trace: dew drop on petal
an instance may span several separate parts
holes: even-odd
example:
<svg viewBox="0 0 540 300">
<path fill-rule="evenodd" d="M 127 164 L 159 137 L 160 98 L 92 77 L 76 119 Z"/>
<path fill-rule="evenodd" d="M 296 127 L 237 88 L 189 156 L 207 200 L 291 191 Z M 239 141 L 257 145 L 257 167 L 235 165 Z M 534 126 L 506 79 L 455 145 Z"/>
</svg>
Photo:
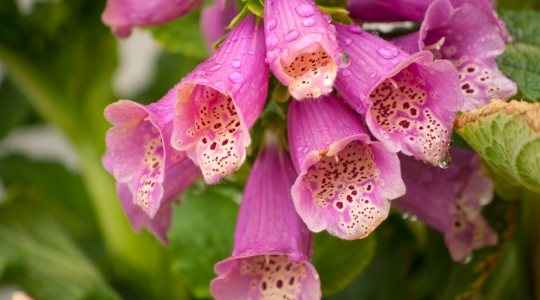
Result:
<svg viewBox="0 0 540 300">
<path fill-rule="evenodd" d="M 322 15 L 325 20 L 329 23 L 331 23 L 332 19 L 331 15 L 327 13 L 323 13 L 323 15 Z"/>
<path fill-rule="evenodd" d="M 377 50 L 376 51 L 380 56 L 386 59 L 391 59 L 397 57 L 399 54 L 398 48 L 385 46 L 385 47 L 380 48 Z"/>
<path fill-rule="evenodd" d="M 311 27 L 315 25 L 315 19 L 313 18 L 307 18 L 303 20 L 302 21 L 302 25 L 305 27 Z"/>
<path fill-rule="evenodd" d="M 450 148 L 454 145 L 454 142 L 452 138 L 450 136 L 450 138 L 447 144 L 447 147 Z"/>
<path fill-rule="evenodd" d="M 350 46 L 352 43 L 352 39 L 348 38 L 345 40 L 345 45 L 348 46 Z"/>
<path fill-rule="evenodd" d="M 443 155 L 440 161 L 439 162 L 439 167 L 443 169 L 449 168 L 452 162 L 452 160 L 449 152 L 447 149 Z"/>
<path fill-rule="evenodd" d="M 312 6 L 308 4 L 302 4 L 295 7 L 295 10 L 298 15 L 302 17 L 309 17 L 313 15 L 314 14 L 314 10 Z"/>
<path fill-rule="evenodd" d="M 386 130 L 382 129 L 379 132 L 379 133 L 383 139 L 387 140 L 389 139 L 389 135 L 387 134 Z"/>
<path fill-rule="evenodd" d="M 363 30 L 361 26 L 357 24 L 354 24 L 347 27 L 347 28 L 349 32 L 359 34 L 363 32 Z"/>
<path fill-rule="evenodd" d="M 370 76 L 371 80 L 372 79 L 376 77 L 376 73 L 371 73 Z"/>
<path fill-rule="evenodd" d="M 342 51 L 341 56 L 341 63 L 340 68 L 345 68 L 349 66 L 350 62 L 350 57 L 346 51 Z"/>
<path fill-rule="evenodd" d="M 351 75 L 351 71 L 348 69 L 344 69 L 341 73 L 342 77 L 349 77 Z"/>
<path fill-rule="evenodd" d="M 300 35 L 298 31 L 294 30 L 290 30 L 285 36 L 285 40 L 288 42 L 291 42 L 297 39 L 299 36 Z"/>
<path fill-rule="evenodd" d="M 266 45 L 268 48 L 272 48 L 276 47 L 279 43 L 278 37 L 274 34 L 270 34 L 266 39 Z"/>
<path fill-rule="evenodd" d="M 236 83 L 241 83 L 243 80 L 244 79 L 242 74 L 238 72 L 234 72 L 230 74 L 229 77 L 228 77 L 231 82 Z"/>
<path fill-rule="evenodd" d="M 217 70 L 221 69 L 222 65 L 221 67 L 221 64 L 217 64 L 213 66 L 209 69 L 209 70 L 213 72 L 217 71 Z"/>
<path fill-rule="evenodd" d="M 380 36 L 379 33 L 380 32 L 374 31 L 370 33 L 372 34 L 370 35 L 376 36 L 374 37 L 379 37 Z"/>
<path fill-rule="evenodd" d="M 266 25 L 266 29 L 268 30 L 272 30 L 276 28 L 277 26 L 277 20 L 275 19 L 271 19 L 267 21 Z"/>
<path fill-rule="evenodd" d="M 235 59 L 231 64 L 233 68 L 237 69 L 241 67 L 242 63 L 242 61 L 238 59 Z"/>
</svg>

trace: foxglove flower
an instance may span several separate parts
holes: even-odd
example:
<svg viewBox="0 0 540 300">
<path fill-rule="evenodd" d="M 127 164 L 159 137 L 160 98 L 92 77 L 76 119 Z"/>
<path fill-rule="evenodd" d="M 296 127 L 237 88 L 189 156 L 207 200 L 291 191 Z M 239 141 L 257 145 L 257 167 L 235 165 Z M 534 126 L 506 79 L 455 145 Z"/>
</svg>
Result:
<svg viewBox="0 0 540 300">
<path fill-rule="evenodd" d="M 496 245 L 498 240 L 496 233 L 486 221 L 481 214 L 482 207 L 491 201 L 493 197 L 493 183 L 481 172 L 476 152 L 458 149 L 450 149 L 453 160 L 452 165 L 447 169 L 434 168 L 410 157 L 400 156 L 403 173 L 403 178 L 407 187 L 407 193 L 403 197 L 396 199 L 394 203 L 430 226 L 444 234 L 446 244 L 454 261 L 463 261 L 471 251 L 488 246 Z"/>
<path fill-rule="evenodd" d="M 174 130 L 171 143 L 177 150 L 184 151 L 201 169 L 206 182 L 212 184 L 217 182 L 240 167 L 245 158 L 245 149 L 251 142 L 249 130 L 260 114 L 264 106 L 267 93 L 269 76 L 268 67 L 264 61 L 264 38 L 262 22 L 256 21 L 255 16 L 249 15 L 233 30 L 215 54 L 209 59 L 201 64 L 181 81 L 177 90 L 178 101 L 175 107 Z"/>
<path fill-rule="evenodd" d="M 309 261 L 312 254 L 311 234 L 296 212 L 291 198 L 290 189 L 296 177 L 296 173 L 288 155 L 281 145 L 277 145 L 277 137 L 267 133 L 263 148 L 252 169 L 246 185 L 237 220 L 234 250 L 231 257 L 215 265 L 215 271 L 219 277 L 211 281 L 211 293 L 217 299 L 301 299 L 308 300 L 321 298 L 319 277 L 314 267 Z"/>
<path fill-rule="evenodd" d="M 171 203 L 175 197 L 191 184 L 200 176 L 200 170 L 189 159 L 185 159 L 167 172 L 165 179 L 162 185 L 163 187 L 162 203 L 156 214 L 151 218 L 137 205 L 133 201 L 133 194 L 127 184 L 122 182 L 116 182 L 116 188 L 120 203 L 133 230 L 137 233 L 141 231 L 143 227 L 155 235 L 162 244 L 167 245 L 168 241 L 166 233 L 170 227 L 172 218 L 172 207 Z M 114 173 L 113 168 L 113 164 L 110 156 L 107 152 L 103 158 L 103 164 L 110 173 Z"/>
<path fill-rule="evenodd" d="M 347 3 L 351 18 L 369 22 L 389 22 L 410 20 L 415 21 L 423 21 L 430 6 L 435 0 L 348 0 Z M 503 22 L 499 19 L 493 10 L 496 4 L 496 0 L 450 0 L 452 4 L 456 8 L 465 4 L 469 4 L 474 6 L 483 11 L 489 18 L 486 25 L 491 24 L 506 42 L 510 42 L 510 38 Z"/>
<path fill-rule="evenodd" d="M 336 38 L 336 31 L 334 25 L 330 24 L 331 18 L 329 14 L 323 14 L 312 0 L 273 0 L 266 3 L 264 15 L 266 42 L 266 60 L 275 76 L 285 85 L 289 87 L 289 91 L 295 99 L 314 98 L 331 93 L 336 74 L 340 67 L 348 62 L 348 58 L 343 55 Z"/>
<path fill-rule="evenodd" d="M 111 27 L 112 32 L 118 37 L 125 38 L 130 35 L 133 27 L 159 25 L 165 23 L 182 16 L 194 10 L 202 4 L 204 0 L 154 0 L 150 1 L 144 0 L 108 0 L 105 10 L 102 15 L 102 20 L 107 26 Z"/>
<path fill-rule="evenodd" d="M 365 237 L 387 217 L 390 206 L 390 200 L 405 194 L 405 187 L 400 175 L 399 161 L 397 155 L 389 151 L 382 143 L 372 141 L 360 118 L 335 95 L 331 94 L 319 101 L 294 101 L 290 103 L 288 119 L 288 133 L 292 159 L 298 175 L 291 192 L 297 211 L 311 231 L 318 232 L 326 229 L 329 233 L 344 239 L 356 239 Z"/>
<path fill-rule="evenodd" d="M 169 142 L 173 128 L 173 111 L 176 100 L 175 88 L 166 94 L 159 102 L 144 106 L 133 101 L 121 100 L 110 105 L 105 110 L 105 118 L 115 126 L 107 132 L 106 139 L 107 151 L 111 165 L 109 169 L 117 181 L 127 184 L 134 197 L 133 202 L 139 206 L 152 218 L 160 208 L 164 193 L 163 183 L 168 172 L 187 158 L 185 153 L 172 148 Z"/>
<path fill-rule="evenodd" d="M 224 36 L 227 34 L 226 28 L 238 13 L 236 9 L 234 1 L 231 1 L 225 5 L 224 1 L 217 1 L 216 4 L 206 7 L 202 10 L 200 18 L 200 28 L 204 36 L 209 53 L 214 53 L 213 45 Z"/>
<path fill-rule="evenodd" d="M 497 30 L 490 22 L 490 15 L 481 9 L 471 4 L 466 3 L 458 7 L 453 6 L 451 0 L 437 0 L 429 7 L 419 33 L 408 35 L 394 40 L 395 44 L 412 53 L 426 49 L 431 50 L 436 58 L 449 60 L 458 69 L 459 73 L 461 91 L 465 96 L 465 103 L 461 110 L 465 111 L 476 108 L 480 105 L 487 105 L 492 98 L 507 99 L 517 92 L 517 85 L 509 79 L 498 70 L 495 58 L 504 52 L 505 46 L 504 40 L 497 34 Z"/>
<path fill-rule="evenodd" d="M 446 152 L 452 130 L 452 124 L 456 114 L 463 104 L 463 96 L 460 91 L 457 70 L 447 61 L 434 61 L 431 52 L 425 51 L 410 55 L 383 39 L 364 33 L 358 25 L 347 26 L 336 23 L 340 43 L 351 56 L 351 63 L 349 67 L 339 71 L 335 84 L 336 88 L 344 99 L 359 113 L 364 116 L 371 133 L 386 145 L 389 150 L 395 152 L 399 151 L 435 165 L 443 164 L 446 159 Z"/>
</svg>

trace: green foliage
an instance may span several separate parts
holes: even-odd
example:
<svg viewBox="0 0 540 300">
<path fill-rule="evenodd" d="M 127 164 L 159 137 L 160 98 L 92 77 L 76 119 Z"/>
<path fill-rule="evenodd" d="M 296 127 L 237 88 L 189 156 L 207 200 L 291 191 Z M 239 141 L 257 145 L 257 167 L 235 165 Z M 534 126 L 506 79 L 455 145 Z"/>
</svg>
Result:
<svg viewBox="0 0 540 300">
<path fill-rule="evenodd" d="M 495 109 L 488 114 L 471 119 L 466 119 L 475 112 L 465 114 L 459 117 L 467 121 L 459 125 L 456 130 L 485 160 L 487 164 L 507 182 L 512 185 L 520 184 L 536 192 L 540 191 L 540 145 L 540 132 L 531 127 L 529 121 L 537 117 L 536 111 L 540 109 L 529 104 L 525 110 L 534 110 L 535 114 L 529 114 L 526 118 L 522 112 L 507 113 L 504 109 Z M 484 107 L 485 112 L 494 107 L 494 104 Z M 511 105 L 518 105 L 516 101 Z"/>
<path fill-rule="evenodd" d="M 214 264 L 231 255 L 233 247 L 235 223 L 238 207 L 230 198 L 225 196 L 224 193 L 216 192 L 213 186 L 202 190 L 191 188 L 185 192 L 185 203 L 174 210 L 174 221 L 168 236 L 170 240 L 170 250 L 173 257 L 173 269 L 178 274 L 188 287 L 193 295 L 198 298 L 210 298 L 209 287 L 210 281 L 217 276 L 213 270 Z"/>
<path fill-rule="evenodd" d="M 323 295 L 332 295 L 342 290 L 350 284 L 367 266 L 375 254 L 376 242 L 375 236 L 371 235 L 364 239 L 352 241 L 342 240 L 330 235 L 324 231 L 316 235 L 314 239 L 314 254 L 312 261 L 320 276 L 321 284 Z"/>
<path fill-rule="evenodd" d="M 187 15 L 165 24 L 153 27 L 148 27 L 148 29 L 153 35 L 156 40 L 164 46 L 169 51 L 175 53 L 180 53 L 186 57 L 193 58 L 200 60 L 208 58 L 208 54 L 205 42 L 199 24 L 201 9 L 199 9 Z"/>
<path fill-rule="evenodd" d="M 508 11 L 504 10 L 500 12 L 500 16 L 505 22 L 509 32 L 513 39 L 511 43 L 507 45 L 505 52 L 496 59 L 500 69 L 517 83 L 519 90 L 527 100 L 536 101 L 540 101 L 540 11 Z"/>
<path fill-rule="evenodd" d="M 25 98 L 17 89 L 9 79 L 5 79 L 0 85 L 0 140 L 13 128 L 21 124 L 24 120 L 28 118 L 29 112 L 29 106 Z"/>
</svg>

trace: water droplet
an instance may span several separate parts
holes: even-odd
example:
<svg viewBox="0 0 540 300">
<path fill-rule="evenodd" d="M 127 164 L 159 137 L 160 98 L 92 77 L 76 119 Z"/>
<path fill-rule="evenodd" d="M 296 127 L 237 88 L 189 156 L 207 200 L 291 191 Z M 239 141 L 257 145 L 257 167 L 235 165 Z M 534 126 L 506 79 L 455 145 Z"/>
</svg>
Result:
<svg viewBox="0 0 540 300">
<path fill-rule="evenodd" d="M 238 40 L 238 36 L 234 36 L 232 39 L 233 42 L 236 42 Z"/>
<path fill-rule="evenodd" d="M 266 29 L 268 30 L 272 30 L 276 28 L 277 26 L 277 20 L 275 19 L 271 19 L 267 21 L 266 25 Z"/>
<path fill-rule="evenodd" d="M 372 79 L 376 77 L 376 73 L 371 73 L 370 76 L 371 80 Z"/>
<path fill-rule="evenodd" d="M 347 28 L 349 32 L 359 34 L 363 32 L 363 30 L 361 26 L 357 24 L 353 24 L 347 27 Z"/>
<path fill-rule="evenodd" d="M 254 51 L 251 51 L 251 50 L 247 53 L 250 55 L 254 55 Z"/>
<path fill-rule="evenodd" d="M 306 147 L 305 149 L 304 147 L 303 153 L 306 154 L 307 153 L 309 149 Z"/>
<path fill-rule="evenodd" d="M 272 50 L 268 51 L 267 51 L 266 55 L 267 55 L 266 59 L 267 63 L 270 63 L 274 61 L 281 53 L 282 49 L 279 47 L 276 48 Z"/>
<path fill-rule="evenodd" d="M 297 150 L 299 152 L 301 152 L 303 149 L 303 147 L 298 147 Z"/>
<path fill-rule="evenodd" d="M 406 220 L 406 218 L 407 220 L 410 216 L 409 212 L 405 211 L 403 211 L 401 215 L 402 219 Z"/>
<path fill-rule="evenodd" d="M 241 83 L 243 80 L 244 79 L 242 74 L 238 72 L 234 72 L 230 74 L 229 77 L 228 77 L 231 82 L 236 83 Z"/>
<path fill-rule="evenodd" d="M 288 42 L 291 42 L 297 39 L 299 36 L 300 35 L 298 31 L 294 30 L 290 30 L 285 36 L 285 40 Z"/>
<path fill-rule="evenodd" d="M 352 43 L 352 39 L 348 38 L 345 40 L 345 45 L 348 46 L 350 46 Z"/>
<path fill-rule="evenodd" d="M 449 152 L 447 149 L 443 155 L 440 161 L 439 162 L 439 167 L 443 169 L 449 168 L 452 162 L 452 160 Z"/>
<path fill-rule="evenodd" d="M 378 131 L 380 132 L 379 133 L 383 139 L 388 140 L 389 138 L 388 134 L 387 134 L 386 130 L 382 129 Z"/>
<path fill-rule="evenodd" d="M 222 65 L 221 67 L 221 64 L 217 64 L 215 65 L 209 69 L 209 70 L 213 72 L 218 70 L 221 69 Z"/>
<path fill-rule="evenodd" d="M 336 36 L 337 36 L 337 32 L 336 28 L 333 24 L 329 24 L 328 27 L 329 31 L 335 35 Z"/>
<path fill-rule="evenodd" d="M 350 64 L 350 57 L 346 51 L 342 51 L 341 56 L 341 63 L 340 68 L 345 68 L 349 66 Z"/>
<path fill-rule="evenodd" d="M 466 257 L 463 258 L 460 262 L 460 263 L 465 264 L 467 264 L 471 262 L 473 258 L 473 255 L 471 251 L 470 253 L 468 253 Z"/>
<path fill-rule="evenodd" d="M 447 144 L 447 147 L 450 148 L 454 145 L 454 142 L 452 138 L 450 136 L 450 138 Z"/>
<path fill-rule="evenodd" d="M 416 215 L 412 214 L 411 214 L 409 218 L 410 221 L 414 222 L 418 220 L 418 217 Z"/>
<path fill-rule="evenodd" d="M 349 91 L 351 87 L 350 85 L 347 85 L 346 88 L 347 91 Z"/>
<path fill-rule="evenodd" d="M 394 58 L 399 55 L 399 52 L 397 48 L 388 46 L 387 46 L 380 48 L 377 50 L 376 51 L 380 56 L 386 59 L 390 59 Z"/>
<path fill-rule="evenodd" d="M 302 20 L 302 25 L 305 27 L 311 27 L 315 25 L 315 19 L 313 18 L 309 18 Z"/>
<path fill-rule="evenodd" d="M 233 68 L 237 69 L 241 67 L 242 63 L 242 61 L 238 59 L 235 59 L 231 64 Z"/>
<path fill-rule="evenodd" d="M 314 10 L 312 6 L 308 4 L 301 4 L 296 7 L 295 10 L 298 15 L 302 17 L 309 17 L 313 15 L 314 14 Z"/>
<path fill-rule="evenodd" d="M 349 77 L 351 75 L 351 71 L 348 69 L 344 69 L 341 73 L 342 77 Z"/>
<path fill-rule="evenodd" d="M 323 15 L 322 15 L 325 20 L 329 23 L 331 23 L 332 19 L 331 15 L 327 13 L 323 13 Z"/>
<path fill-rule="evenodd" d="M 266 39 L 266 43 L 267 47 L 271 49 L 272 48 L 276 47 L 279 43 L 278 37 L 274 34 L 270 34 Z"/>
<path fill-rule="evenodd" d="M 374 31 L 370 33 L 372 34 L 370 35 L 377 37 L 381 36 L 379 34 L 379 32 L 375 31 Z"/>
<path fill-rule="evenodd" d="M 329 40 L 333 42 L 337 41 L 336 40 L 336 38 L 335 34 L 334 34 L 331 32 L 329 32 L 328 35 Z"/>
</svg>

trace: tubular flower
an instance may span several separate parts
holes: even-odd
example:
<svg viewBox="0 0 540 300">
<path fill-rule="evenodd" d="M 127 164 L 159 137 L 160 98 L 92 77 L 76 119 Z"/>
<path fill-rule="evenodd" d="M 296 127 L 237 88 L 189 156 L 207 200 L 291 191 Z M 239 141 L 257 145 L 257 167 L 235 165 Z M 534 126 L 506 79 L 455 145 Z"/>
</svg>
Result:
<svg viewBox="0 0 540 300">
<path fill-rule="evenodd" d="M 365 237 L 387 217 L 390 206 L 390 200 L 405 194 L 405 187 L 400 174 L 399 160 L 396 154 L 389 151 L 381 142 L 372 142 L 360 118 L 335 95 L 331 94 L 319 101 L 294 101 L 290 104 L 288 120 L 288 133 L 292 159 L 298 175 L 291 192 L 297 211 L 311 231 L 319 232 L 325 229 L 331 234 L 344 239 L 356 239 Z"/>
<path fill-rule="evenodd" d="M 105 118 L 115 126 L 107 132 L 106 138 L 107 152 L 111 166 L 107 168 L 118 182 L 125 183 L 133 194 L 133 203 L 139 206 L 152 218 L 157 212 L 162 204 L 164 192 L 163 183 L 168 172 L 187 158 L 185 152 L 173 149 L 169 142 L 173 128 L 173 111 L 176 100 L 174 88 L 166 94 L 159 102 L 144 106 L 133 101 L 121 100 L 110 105 L 105 110 Z"/>
<path fill-rule="evenodd" d="M 234 1 L 229 2 L 226 6 L 218 0 L 218 3 L 204 8 L 201 13 L 200 20 L 200 28 L 204 36 L 209 53 L 214 53 L 213 45 L 225 35 L 228 31 L 225 29 L 238 13 L 236 9 Z"/>
<path fill-rule="evenodd" d="M 331 93 L 336 74 L 340 67 L 346 65 L 348 59 L 339 47 L 336 37 L 337 34 L 334 25 L 330 24 L 331 18 L 329 14 L 323 14 L 312 0 L 271 0 L 265 4 L 264 17 L 266 41 L 266 60 L 275 76 L 285 85 L 289 87 L 289 91 L 295 99 L 314 98 Z"/>
<path fill-rule="evenodd" d="M 105 10 L 102 15 L 102 20 L 107 26 L 111 27 L 112 32 L 117 36 L 123 38 L 129 37 L 133 27 L 140 26 L 146 26 L 159 25 L 165 23 L 189 13 L 194 10 L 202 4 L 204 0 L 155 0 L 151 1 L 143 0 L 108 0 Z"/>
<path fill-rule="evenodd" d="M 252 169 L 246 185 L 237 220 L 234 250 L 231 257 L 215 265 L 215 271 L 219 277 L 211 282 L 210 292 L 217 299 L 301 299 L 308 300 L 321 298 L 321 294 L 319 277 L 314 267 L 309 261 L 312 254 L 311 241 L 311 234 L 296 212 L 291 198 L 290 189 L 296 177 L 296 173 L 288 155 L 281 145 L 277 145 L 277 137 L 267 133 L 263 148 Z"/>
<path fill-rule="evenodd" d="M 493 183 L 481 172 L 476 152 L 457 149 L 450 150 L 453 160 L 452 165 L 447 169 L 434 168 L 412 158 L 403 156 L 400 157 L 403 171 L 403 178 L 407 187 L 407 193 L 402 197 L 394 200 L 397 205 L 435 229 L 443 233 L 445 237 L 445 242 L 454 261 L 463 261 L 472 250 L 490 246 L 496 245 L 498 240 L 496 233 L 485 220 L 481 213 L 482 207 L 491 201 L 493 197 Z"/>
<path fill-rule="evenodd" d="M 436 58 L 449 60 L 458 69 L 462 92 L 465 96 L 465 102 L 462 111 L 478 108 L 479 105 L 487 105 L 492 98 L 507 99 L 517 92 L 517 85 L 509 79 L 498 70 L 495 58 L 504 52 L 505 48 L 504 40 L 497 34 L 497 30 L 490 22 L 490 15 L 476 6 L 466 3 L 456 8 L 449 0 L 437 0 L 429 7 L 419 33 L 395 39 L 394 43 L 412 53 L 425 49 L 431 50 Z"/>
<path fill-rule="evenodd" d="M 215 54 L 183 79 L 178 86 L 177 93 L 178 102 L 175 107 L 174 129 L 171 142 L 173 147 L 181 151 L 186 151 L 188 156 L 200 167 L 206 182 L 212 185 L 238 169 L 245 159 L 245 149 L 251 142 L 249 130 L 260 114 L 264 106 L 267 93 L 269 76 L 268 67 L 264 61 L 264 38 L 262 24 L 255 20 L 254 16 L 250 15 L 245 18 L 230 34 Z"/>
<path fill-rule="evenodd" d="M 415 21 L 423 21 L 430 6 L 435 0 L 347 0 L 348 9 L 352 18 L 369 22 L 389 22 L 410 20 Z M 496 0 L 450 0 L 453 6 L 457 8 L 465 4 L 469 4 L 481 10 L 488 16 L 485 25 L 491 25 L 502 38 L 507 42 L 511 40 L 504 23 L 498 18 L 493 9 L 496 4 Z"/>
<path fill-rule="evenodd" d="M 390 43 L 372 35 L 363 33 L 358 25 L 347 26 L 336 24 L 341 44 L 351 56 L 351 63 L 348 68 L 339 71 L 335 85 L 342 97 L 359 113 L 364 116 L 372 134 L 386 145 L 389 150 L 395 152 L 399 151 L 435 165 L 442 165 L 445 160 L 447 147 L 452 131 L 452 124 L 456 114 L 463 104 L 463 96 L 460 91 L 457 70 L 447 61 L 433 61 L 432 53 L 425 51 L 410 55 Z"/>
</svg>

